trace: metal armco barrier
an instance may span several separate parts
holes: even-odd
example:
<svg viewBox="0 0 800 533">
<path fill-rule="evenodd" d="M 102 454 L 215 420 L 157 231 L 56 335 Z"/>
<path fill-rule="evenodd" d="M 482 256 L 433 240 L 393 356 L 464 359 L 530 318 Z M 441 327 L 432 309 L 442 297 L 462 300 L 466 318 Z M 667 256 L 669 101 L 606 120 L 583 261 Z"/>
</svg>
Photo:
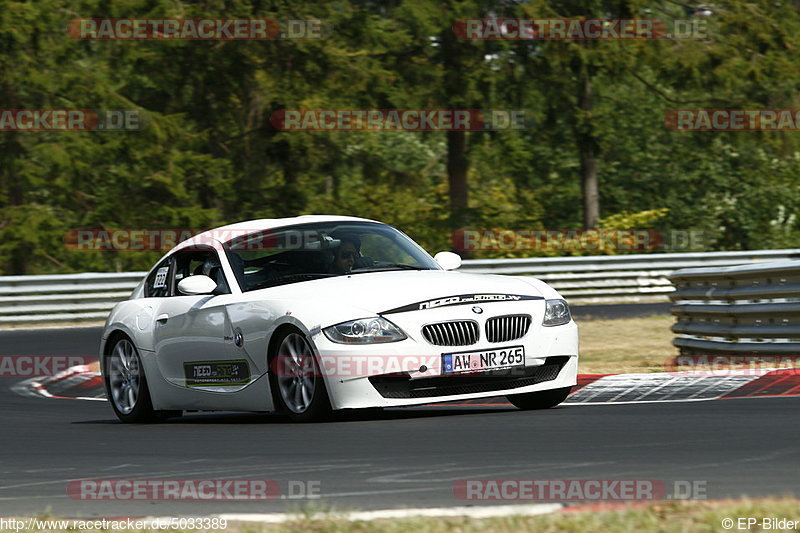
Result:
<svg viewBox="0 0 800 533">
<path fill-rule="evenodd" d="M 668 301 L 670 295 L 675 289 L 669 278 L 670 274 L 678 269 L 696 267 L 719 267 L 794 258 L 800 259 L 800 249 L 751 251 L 651 254 L 512 259 L 466 260 L 460 270 L 475 273 L 516 275 L 523 274 L 532 275 L 556 288 L 571 304 L 640 302 L 645 301 Z"/>
<path fill-rule="evenodd" d="M 146 273 L 141 271 L 127 273 L 86 273 L 59 275 L 13 276 L 0 277 L 0 324 L 18 324 L 44 322 L 103 321 L 115 303 L 127 298 Z"/>
<path fill-rule="evenodd" d="M 800 354 L 800 260 L 785 260 L 773 262 L 721 268 L 697 268 L 678 270 L 669 277 L 677 289 L 670 297 L 674 304 L 670 310 L 677 320 L 672 329 L 677 336 L 672 342 L 685 355 L 733 354 L 738 355 L 777 355 Z"/>
<path fill-rule="evenodd" d="M 547 258 L 465 260 L 459 271 L 474 273 L 534 276 L 547 282 L 561 292 L 570 303 L 616 303 L 650 301 L 668 301 L 668 295 L 675 290 L 669 278 L 673 270 L 690 267 L 713 267 L 779 260 L 800 257 L 800 249 L 737 252 L 649 254 Z M 37 276 L 16 276 L 0 277 L 0 325 L 52 322 L 102 321 L 116 302 L 125 299 L 144 276 L 145 272 L 123 273 L 91 273 Z"/>
</svg>

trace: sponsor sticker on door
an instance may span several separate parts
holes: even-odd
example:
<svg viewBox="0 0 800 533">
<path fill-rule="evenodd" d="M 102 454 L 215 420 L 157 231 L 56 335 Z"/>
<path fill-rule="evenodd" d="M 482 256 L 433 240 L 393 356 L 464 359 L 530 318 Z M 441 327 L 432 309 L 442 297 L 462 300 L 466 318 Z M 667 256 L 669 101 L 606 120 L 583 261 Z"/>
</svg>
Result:
<svg viewBox="0 0 800 533">
<path fill-rule="evenodd" d="M 184 369 L 187 386 L 233 386 L 244 385 L 248 383 L 250 375 L 248 362 L 244 360 L 236 360 L 232 361 L 210 361 L 190 362 L 184 363 Z"/>
</svg>

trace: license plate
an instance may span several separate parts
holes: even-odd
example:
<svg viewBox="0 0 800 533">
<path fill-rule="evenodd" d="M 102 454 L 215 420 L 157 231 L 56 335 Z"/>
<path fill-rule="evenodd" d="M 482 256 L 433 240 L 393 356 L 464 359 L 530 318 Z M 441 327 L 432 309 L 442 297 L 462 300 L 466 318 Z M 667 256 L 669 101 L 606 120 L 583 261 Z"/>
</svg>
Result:
<svg viewBox="0 0 800 533">
<path fill-rule="evenodd" d="M 504 348 L 447 354 L 442 354 L 444 374 L 451 373 L 478 372 L 488 370 L 524 366 L 525 361 L 524 346 L 516 346 Z"/>
</svg>

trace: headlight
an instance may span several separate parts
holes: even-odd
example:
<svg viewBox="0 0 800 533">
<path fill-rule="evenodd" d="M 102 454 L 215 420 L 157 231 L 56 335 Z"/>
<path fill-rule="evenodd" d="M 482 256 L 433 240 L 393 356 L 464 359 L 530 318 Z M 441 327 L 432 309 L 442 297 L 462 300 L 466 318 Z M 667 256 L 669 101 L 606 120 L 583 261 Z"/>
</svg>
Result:
<svg viewBox="0 0 800 533">
<path fill-rule="evenodd" d="M 383 343 L 394 342 L 403 340 L 407 338 L 405 334 L 396 326 L 384 318 L 377 317 L 362 319 L 346 322 L 325 328 L 323 331 L 326 337 L 333 342 L 347 344 L 360 344 Z"/>
<path fill-rule="evenodd" d="M 561 299 L 554 299 L 552 300 L 546 300 L 546 307 L 543 322 L 543 326 L 556 326 L 566 324 L 571 321 L 571 315 L 566 301 Z"/>
</svg>

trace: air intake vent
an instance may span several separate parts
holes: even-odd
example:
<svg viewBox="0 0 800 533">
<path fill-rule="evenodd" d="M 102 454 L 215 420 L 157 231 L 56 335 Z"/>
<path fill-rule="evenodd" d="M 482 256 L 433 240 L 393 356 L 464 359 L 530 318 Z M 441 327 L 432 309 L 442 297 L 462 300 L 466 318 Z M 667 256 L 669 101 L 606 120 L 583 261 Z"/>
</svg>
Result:
<svg viewBox="0 0 800 533">
<path fill-rule="evenodd" d="M 451 321 L 425 325 L 422 329 L 423 334 L 427 341 L 434 345 L 445 346 L 464 346 L 474 344 L 478 341 L 479 333 L 479 327 L 476 321 Z"/>
<path fill-rule="evenodd" d="M 523 387 L 554 380 L 569 360 L 569 356 L 546 357 L 544 365 L 536 367 L 519 367 L 515 369 L 495 370 L 476 375 L 440 376 L 428 378 L 410 379 L 409 375 L 386 375 L 369 377 L 369 381 L 384 398 L 419 398 L 500 391 Z"/>
<path fill-rule="evenodd" d="M 488 320 L 485 325 L 487 341 L 491 342 L 504 342 L 522 338 L 528 331 L 532 320 L 529 315 L 509 315 L 507 316 L 495 317 Z"/>
</svg>

